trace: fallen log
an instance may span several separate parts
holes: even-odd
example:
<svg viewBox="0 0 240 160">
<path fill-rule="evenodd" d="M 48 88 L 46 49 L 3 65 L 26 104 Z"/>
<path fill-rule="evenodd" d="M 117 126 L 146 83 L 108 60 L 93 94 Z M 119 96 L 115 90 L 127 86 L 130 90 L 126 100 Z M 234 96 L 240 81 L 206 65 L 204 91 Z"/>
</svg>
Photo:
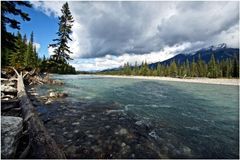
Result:
<svg viewBox="0 0 240 160">
<path fill-rule="evenodd" d="M 28 131 L 31 144 L 30 147 L 27 147 L 24 154 L 27 155 L 26 152 L 31 151 L 28 155 L 28 158 L 49 159 L 66 159 L 65 155 L 63 151 L 59 149 L 56 143 L 49 134 L 42 122 L 39 118 L 31 102 L 26 93 L 25 88 L 23 81 L 23 77 L 22 72 L 20 74 L 13 68 L 17 75 L 17 83 L 18 97 L 20 101 L 20 106 L 22 109 L 22 113 L 24 121 L 24 123 L 28 125 L 29 131 Z"/>
<path fill-rule="evenodd" d="M 1 111 L 4 111 L 9 110 L 14 108 L 18 108 L 19 106 L 19 100 L 13 99 L 11 100 L 1 100 Z"/>
</svg>

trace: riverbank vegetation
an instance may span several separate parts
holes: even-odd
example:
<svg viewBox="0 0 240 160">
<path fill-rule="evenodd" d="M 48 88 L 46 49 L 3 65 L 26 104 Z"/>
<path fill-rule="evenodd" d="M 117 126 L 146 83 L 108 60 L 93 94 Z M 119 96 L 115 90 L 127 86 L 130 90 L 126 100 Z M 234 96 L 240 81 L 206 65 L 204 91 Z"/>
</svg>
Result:
<svg viewBox="0 0 240 160">
<path fill-rule="evenodd" d="M 151 68 L 146 62 L 142 62 L 142 63 L 139 67 L 136 61 L 135 66 L 131 66 L 129 63 L 125 63 L 122 67 L 116 70 L 108 70 L 101 72 L 97 73 L 99 74 L 118 75 L 126 75 L 147 76 L 156 76 L 177 77 L 198 77 L 219 78 L 223 77 L 228 78 L 235 78 L 239 77 L 239 61 L 237 57 L 233 58 L 226 59 L 221 61 L 216 61 L 214 55 L 212 54 L 210 61 L 207 63 L 201 59 L 200 54 L 197 60 L 193 59 L 191 63 L 188 59 L 183 63 L 181 65 L 174 60 L 169 64 L 171 65 L 158 64 L 156 68 Z"/>
</svg>

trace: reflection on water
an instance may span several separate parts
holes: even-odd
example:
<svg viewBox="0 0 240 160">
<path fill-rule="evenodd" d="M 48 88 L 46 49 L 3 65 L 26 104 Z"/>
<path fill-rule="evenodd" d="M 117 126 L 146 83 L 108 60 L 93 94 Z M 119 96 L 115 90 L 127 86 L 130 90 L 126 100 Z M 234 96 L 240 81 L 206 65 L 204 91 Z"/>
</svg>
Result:
<svg viewBox="0 0 240 160">
<path fill-rule="evenodd" d="M 58 76 L 56 78 L 63 80 L 67 83 L 63 86 L 40 86 L 37 90 L 40 96 L 46 94 L 49 89 L 57 89 L 61 91 L 68 92 L 69 97 L 63 100 L 60 100 L 48 105 L 42 105 L 41 99 L 38 105 L 37 110 L 41 113 L 41 117 L 49 131 L 60 147 L 64 149 L 67 154 L 68 158 L 238 158 L 238 88 L 235 86 L 228 86 L 184 83 L 142 80 L 107 78 L 102 78 L 94 76 Z"/>
</svg>

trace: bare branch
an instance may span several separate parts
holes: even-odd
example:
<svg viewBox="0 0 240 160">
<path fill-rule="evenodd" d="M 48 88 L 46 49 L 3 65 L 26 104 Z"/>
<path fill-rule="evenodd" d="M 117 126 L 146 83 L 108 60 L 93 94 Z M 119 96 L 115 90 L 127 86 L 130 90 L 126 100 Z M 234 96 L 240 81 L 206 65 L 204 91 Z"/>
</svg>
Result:
<svg viewBox="0 0 240 160">
<path fill-rule="evenodd" d="M 17 75 L 18 76 L 20 76 L 17 70 L 13 67 L 11 67 L 15 72 Z"/>
<path fill-rule="evenodd" d="M 29 72 L 26 72 L 23 76 L 24 79 L 25 77 L 25 76 L 29 74 Z"/>
</svg>

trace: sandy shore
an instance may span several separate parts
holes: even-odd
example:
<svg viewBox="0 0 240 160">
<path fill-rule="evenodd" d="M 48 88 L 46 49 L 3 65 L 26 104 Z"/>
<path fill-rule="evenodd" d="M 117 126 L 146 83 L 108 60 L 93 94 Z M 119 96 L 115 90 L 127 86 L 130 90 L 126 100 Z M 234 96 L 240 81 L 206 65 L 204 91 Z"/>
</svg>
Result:
<svg viewBox="0 0 240 160">
<path fill-rule="evenodd" d="M 239 83 L 239 79 L 235 79 L 219 78 L 215 79 L 205 78 L 188 78 L 184 79 L 178 78 L 167 77 L 163 77 L 145 76 L 127 76 L 109 75 L 97 75 L 100 76 L 107 77 L 122 78 L 126 78 L 141 79 L 154 80 L 171 81 L 183 82 L 196 83 L 214 84 L 229 85 L 240 85 Z"/>
</svg>

